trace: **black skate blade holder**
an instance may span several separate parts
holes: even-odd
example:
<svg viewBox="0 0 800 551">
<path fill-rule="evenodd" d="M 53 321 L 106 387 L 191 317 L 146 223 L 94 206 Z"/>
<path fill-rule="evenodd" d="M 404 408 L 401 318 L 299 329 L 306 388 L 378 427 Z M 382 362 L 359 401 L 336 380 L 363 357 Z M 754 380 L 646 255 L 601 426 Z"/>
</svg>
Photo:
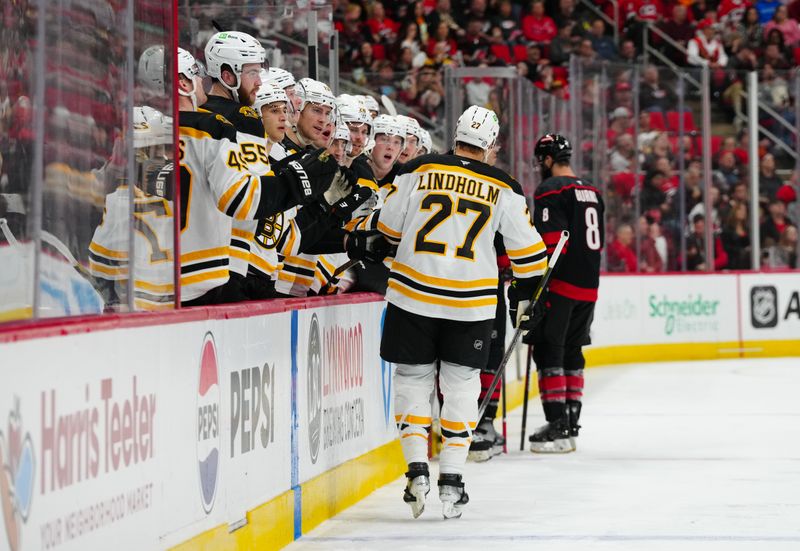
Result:
<svg viewBox="0 0 800 551">
<path fill-rule="evenodd" d="M 478 419 L 481 419 L 489 403 L 491 397 L 505 373 L 505 368 L 522 336 L 523 331 L 522 327 L 517 327 L 510 343 L 484 397 L 479 406 Z M 548 284 L 559 257 L 569 238 L 568 230 L 563 230 L 552 255 L 549 259 L 547 267 L 541 281 L 536 289 L 532 300 L 525 311 L 525 316 L 530 316 Z M 524 450 L 524 444 L 525 436 L 531 365 L 530 356 L 526 363 L 526 372 L 524 388 L 522 427 L 521 450 Z"/>
</svg>

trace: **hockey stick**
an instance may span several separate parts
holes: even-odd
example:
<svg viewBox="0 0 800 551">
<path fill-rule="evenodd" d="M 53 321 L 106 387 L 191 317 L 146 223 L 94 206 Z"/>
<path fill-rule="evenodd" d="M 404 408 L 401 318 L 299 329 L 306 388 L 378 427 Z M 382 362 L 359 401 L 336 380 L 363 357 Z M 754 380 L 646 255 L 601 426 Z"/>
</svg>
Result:
<svg viewBox="0 0 800 551">
<path fill-rule="evenodd" d="M 507 413 L 506 390 L 506 378 L 504 373 L 502 379 L 502 433 L 504 441 L 503 444 L 503 453 L 508 453 L 507 446 Z"/>
<path fill-rule="evenodd" d="M 396 108 L 391 100 L 385 95 L 381 95 L 380 99 L 383 106 L 387 112 L 391 116 L 396 116 L 398 113 Z"/>
<path fill-rule="evenodd" d="M 350 259 L 339 267 L 337 267 L 322 287 L 323 290 L 328 287 L 332 282 L 335 279 L 340 275 L 349 269 L 355 266 L 361 262 L 361 260 Z"/>
<path fill-rule="evenodd" d="M 515 331 L 511 342 L 503 357 L 500 366 L 495 374 L 486 394 L 480 404 L 477 418 L 481 419 L 488 405 L 491 396 L 497 387 L 501 377 L 510 358 L 522 336 L 523 330 L 519 326 Z M 524 314 L 530 316 L 548 283 L 554 268 L 564 246 L 569 237 L 569 232 L 565 230 L 561 232 L 561 236 L 549 261 L 544 274 L 535 292 L 532 300 Z"/>
<path fill-rule="evenodd" d="M 529 395 L 532 355 L 531 346 L 528 345 L 526 353 L 526 369 L 524 383 L 524 395 L 522 419 L 520 447 L 520 451 L 524 451 L 524 447 L 525 441 Z"/>
</svg>

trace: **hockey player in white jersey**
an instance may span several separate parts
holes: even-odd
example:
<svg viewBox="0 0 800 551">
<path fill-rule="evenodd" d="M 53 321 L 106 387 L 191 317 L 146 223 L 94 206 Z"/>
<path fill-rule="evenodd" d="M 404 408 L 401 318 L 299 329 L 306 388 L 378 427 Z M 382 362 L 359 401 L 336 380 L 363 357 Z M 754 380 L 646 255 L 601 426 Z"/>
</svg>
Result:
<svg viewBox="0 0 800 551">
<path fill-rule="evenodd" d="M 256 99 L 253 107 L 260 114 L 265 130 L 267 138 L 267 151 L 268 155 L 271 150 L 273 145 L 280 143 L 285 137 L 289 122 L 288 119 L 288 97 L 285 91 L 275 85 L 273 81 L 267 80 L 262 80 L 262 83 L 256 95 Z"/>
<path fill-rule="evenodd" d="M 276 173 L 270 171 L 261 177 L 247 169 L 248 153 L 237 140 L 239 135 L 233 125 L 223 116 L 195 107 L 206 100 L 194 58 L 186 50 L 178 49 L 179 82 L 181 190 L 181 278 L 183 293 L 182 301 L 186 305 L 212 304 L 245 299 L 241 289 L 229 286 L 230 242 L 233 220 L 248 220 L 263 219 L 302 203 L 317 201 L 330 184 L 338 170 L 335 160 L 326 155 L 308 155 L 288 164 Z"/>
<path fill-rule="evenodd" d="M 395 364 L 395 414 L 408 471 L 404 501 L 410 505 L 415 518 L 422 513 L 430 484 L 427 457 L 427 441 L 431 423 L 431 402 L 438 359 L 440 363 L 439 382 L 443 400 L 441 419 L 443 446 L 440 456 L 439 494 L 444 518 L 459 517 L 468 500 L 462 477 L 471 438 L 477 422 L 480 369 L 486 365 L 497 300 L 498 275 L 494 237 L 501 234 L 519 287 L 530 289 L 531 296 L 546 267 L 546 247 L 533 225 L 519 184 L 506 173 L 486 163 L 500 130 L 496 113 L 473 105 L 462 114 L 456 125 L 453 155 L 426 155 L 406 163 L 395 178 L 396 191 L 387 197 L 377 224 L 379 230 L 398 246 L 389 277 L 386 314 L 381 345 L 381 358 Z"/>
<path fill-rule="evenodd" d="M 284 91 L 289 99 L 289 103 L 287 109 L 290 124 L 293 125 L 297 123 L 297 118 L 299 115 L 301 100 L 298 96 L 296 90 L 296 81 L 293 75 L 288 71 L 281 68 L 274 67 L 270 67 L 266 76 L 262 74 L 262 84 L 265 80 L 271 82 Z"/>
<path fill-rule="evenodd" d="M 432 139 L 429 131 L 421 128 L 421 135 L 417 155 L 418 156 L 429 154 L 434 152 L 433 149 Z"/>
<path fill-rule="evenodd" d="M 393 117 L 386 115 L 380 115 L 373 120 L 374 145 L 369 153 L 369 163 L 379 187 L 382 188 L 382 197 L 392 191 L 384 186 L 391 184 L 393 177 L 392 170 L 397 162 L 405 146 L 406 132 L 405 126 Z"/>
<path fill-rule="evenodd" d="M 103 219 L 95 231 L 89 247 L 89 273 L 95 278 L 96 286 L 103 297 L 107 307 L 123 311 L 129 303 L 128 294 L 130 277 L 133 273 L 133 305 L 135 310 L 153 311 L 174 308 L 173 230 L 174 223 L 171 187 L 173 164 L 164 154 L 163 145 L 173 143 L 173 120 L 148 106 L 134 107 L 134 146 L 136 153 L 137 175 L 132 191 L 124 181 L 105 199 Z M 134 242 L 131 248 L 129 241 L 131 219 L 130 204 L 131 191 L 134 196 Z"/>
<path fill-rule="evenodd" d="M 362 101 L 356 96 L 342 94 L 337 97 L 336 104 L 340 119 L 346 124 L 350 132 L 350 141 L 347 156 L 350 161 L 361 156 L 365 149 L 371 137 L 372 125 L 372 118 Z"/>
<path fill-rule="evenodd" d="M 299 102 L 297 122 L 288 128 L 283 144 L 286 151 L 285 156 L 289 156 L 300 151 L 310 148 L 326 148 L 330 139 L 323 134 L 327 126 L 335 121 L 334 111 L 336 99 L 328 85 L 316 80 L 305 78 L 299 81 L 295 88 Z"/>
<path fill-rule="evenodd" d="M 398 159 L 399 163 L 404 163 L 416 157 L 418 152 L 420 143 L 422 138 L 422 129 L 416 119 L 402 115 L 398 115 L 395 117 L 405 128 L 406 134 L 405 145 Z"/>
</svg>

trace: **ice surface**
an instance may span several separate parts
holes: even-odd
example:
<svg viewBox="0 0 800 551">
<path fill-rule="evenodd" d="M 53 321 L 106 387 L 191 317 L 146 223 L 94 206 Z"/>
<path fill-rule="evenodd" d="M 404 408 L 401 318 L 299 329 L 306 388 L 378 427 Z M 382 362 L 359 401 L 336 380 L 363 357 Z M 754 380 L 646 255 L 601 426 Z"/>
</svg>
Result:
<svg viewBox="0 0 800 551">
<path fill-rule="evenodd" d="M 401 498 L 404 478 L 392 482 L 297 541 L 289 549 L 472 550 L 500 549 L 595 550 L 800 550 L 800 358 L 628 365 L 587 370 L 583 425 L 576 454 L 545 456 L 519 451 L 521 407 L 509 414 L 510 453 L 481 464 L 469 463 L 464 477 L 471 500 L 461 520 L 443 520 L 434 482 L 425 513 L 415 521 Z M 544 422 L 538 397 L 530 403 L 528 431 Z M 434 461 L 432 477 L 439 471 Z"/>
</svg>

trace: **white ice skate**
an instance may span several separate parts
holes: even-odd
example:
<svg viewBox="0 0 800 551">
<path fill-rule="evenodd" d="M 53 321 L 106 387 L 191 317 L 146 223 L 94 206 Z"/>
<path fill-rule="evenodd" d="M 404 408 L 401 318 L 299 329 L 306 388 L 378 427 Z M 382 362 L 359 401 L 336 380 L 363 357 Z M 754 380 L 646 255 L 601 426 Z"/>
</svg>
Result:
<svg viewBox="0 0 800 551">
<path fill-rule="evenodd" d="M 406 474 L 407 478 L 407 485 L 405 489 L 403 499 L 411 508 L 413 517 L 418 518 L 424 510 L 426 497 L 430 490 L 430 482 L 428 470 L 428 466 L 424 463 L 410 463 L 409 470 Z"/>
<path fill-rule="evenodd" d="M 460 518 L 464 507 L 469 501 L 469 497 L 465 490 L 461 475 L 455 474 L 441 474 L 438 482 L 439 488 L 439 495 L 442 506 L 442 514 L 445 519 Z"/>
</svg>

